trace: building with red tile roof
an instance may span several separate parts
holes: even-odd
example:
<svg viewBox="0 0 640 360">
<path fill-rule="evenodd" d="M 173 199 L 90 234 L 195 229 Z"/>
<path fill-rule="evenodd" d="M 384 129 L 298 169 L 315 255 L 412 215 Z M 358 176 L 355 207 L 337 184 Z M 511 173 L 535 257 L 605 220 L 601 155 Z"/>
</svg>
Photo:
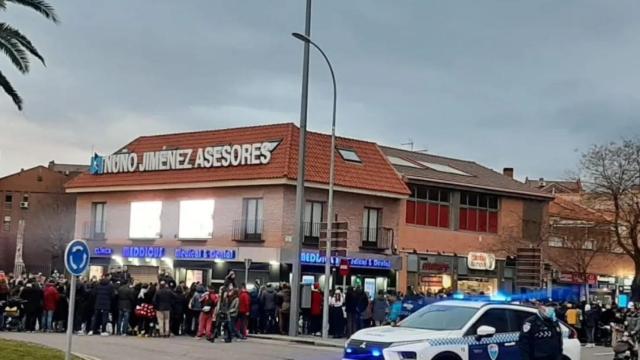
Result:
<svg viewBox="0 0 640 360">
<path fill-rule="evenodd" d="M 68 192 L 107 191 L 134 189 L 175 189 L 189 187 L 216 187 L 242 184 L 247 185 L 257 181 L 261 184 L 293 184 L 297 178 L 299 130 L 293 123 L 153 136 L 140 136 L 115 153 L 136 153 L 139 165 L 143 160 L 143 153 L 167 150 L 192 149 L 239 144 L 248 144 L 268 142 L 273 144 L 274 148 L 269 163 L 259 165 L 197 168 L 166 171 L 132 172 L 128 173 L 106 174 L 98 176 L 83 174 L 67 184 Z M 375 143 L 359 140 L 337 137 L 336 142 L 337 150 L 353 150 L 362 161 L 348 161 L 337 153 L 335 184 L 337 188 L 357 192 L 367 192 L 399 197 L 407 195 L 409 191 L 402 180 L 390 165 Z M 307 147 L 306 181 L 312 186 L 319 187 L 327 186 L 329 179 L 329 171 L 330 135 L 308 132 Z M 197 154 L 194 150 L 190 155 L 190 162 L 195 163 Z"/>
<path fill-rule="evenodd" d="M 240 279 L 245 279 L 245 260 L 252 260 L 247 277 L 250 282 L 289 281 L 290 265 L 294 256 L 290 246 L 295 229 L 294 210 L 298 160 L 299 127 L 290 123 L 271 125 L 138 137 L 110 155 L 93 157 L 90 170 L 66 184 L 66 191 L 77 195 L 75 237 L 87 239 L 93 253 L 90 275 L 98 277 L 105 272 L 127 271 L 138 281 L 153 281 L 159 271 L 169 272 L 179 281 L 221 281 L 229 270 L 234 270 Z M 352 262 L 353 276 L 346 280 L 348 284 L 359 284 L 372 290 L 396 288 L 396 272 L 403 264 L 396 252 L 399 214 L 410 191 L 375 142 L 338 137 L 336 141 L 335 176 L 335 218 L 341 229 L 334 235 L 339 252 Z M 311 282 L 324 281 L 322 264 L 327 260 L 319 252 L 326 220 L 331 136 L 308 131 L 305 191 L 305 236 L 303 240 L 302 267 L 304 278 Z M 335 275 L 335 283 L 343 282 Z"/>
</svg>

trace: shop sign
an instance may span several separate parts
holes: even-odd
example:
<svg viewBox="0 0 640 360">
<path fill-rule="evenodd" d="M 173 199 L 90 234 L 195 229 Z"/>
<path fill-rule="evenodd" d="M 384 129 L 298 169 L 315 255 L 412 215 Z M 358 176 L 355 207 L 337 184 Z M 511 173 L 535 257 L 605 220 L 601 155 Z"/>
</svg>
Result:
<svg viewBox="0 0 640 360">
<path fill-rule="evenodd" d="M 474 270 L 486 270 L 491 271 L 495 269 L 496 260 L 495 255 L 486 253 L 476 252 L 469 252 L 467 259 L 467 268 Z"/>
<path fill-rule="evenodd" d="M 429 273 L 440 274 L 449 272 L 449 265 L 445 263 L 433 263 L 423 262 L 421 267 L 422 271 L 422 272 Z"/>
<path fill-rule="evenodd" d="M 93 255 L 93 256 L 100 257 L 104 257 L 111 256 L 113 252 L 113 250 L 112 248 L 104 247 L 96 247 L 98 248 L 94 248 Z"/>
<path fill-rule="evenodd" d="M 175 259 L 178 260 L 232 260 L 236 259 L 237 254 L 235 249 L 213 249 L 191 248 L 175 248 Z"/>
<path fill-rule="evenodd" d="M 441 276 L 422 276 L 421 279 L 421 283 L 426 286 L 431 287 L 442 287 L 443 285 L 443 280 Z"/>
<path fill-rule="evenodd" d="M 145 246 L 133 246 L 131 247 L 123 247 L 122 252 L 122 256 L 125 258 L 161 258 L 165 256 L 165 247 Z"/>
<path fill-rule="evenodd" d="M 558 280 L 559 282 L 568 283 L 572 283 L 573 281 L 573 275 L 570 273 L 560 273 Z"/>
<path fill-rule="evenodd" d="M 224 145 L 191 149 L 178 149 L 144 152 L 140 159 L 137 153 L 120 153 L 104 156 L 96 154 L 91 158 L 90 174 L 94 175 L 154 171 L 228 167 L 251 165 L 264 165 L 269 163 L 271 159 L 271 152 L 275 149 L 279 142 L 264 142 L 260 143 Z"/>
<path fill-rule="evenodd" d="M 615 277 L 605 276 L 598 276 L 597 279 L 599 282 L 603 282 L 611 284 L 615 284 L 616 283 L 616 279 Z"/>
<path fill-rule="evenodd" d="M 386 259 L 358 258 L 348 258 L 350 267 L 357 268 L 386 269 L 391 269 L 392 267 L 391 261 Z M 307 252 L 301 252 L 301 263 L 308 265 L 324 265 L 326 261 L 326 257 L 317 253 Z M 340 266 L 340 257 L 331 257 L 331 266 Z"/>
<path fill-rule="evenodd" d="M 593 285 L 597 284 L 597 279 L 598 279 L 597 275 L 593 274 L 586 274 L 586 278 L 582 274 L 575 272 L 571 273 L 560 273 L 559 278 L 558 276 L 558 281 L 564 283 L 581 284 L 585 284 Z"/>
</svg>

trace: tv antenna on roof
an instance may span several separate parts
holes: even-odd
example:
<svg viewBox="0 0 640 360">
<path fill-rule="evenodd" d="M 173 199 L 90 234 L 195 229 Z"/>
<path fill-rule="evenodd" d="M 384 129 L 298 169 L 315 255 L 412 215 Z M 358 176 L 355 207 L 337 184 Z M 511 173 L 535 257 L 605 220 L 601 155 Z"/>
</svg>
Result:
<svg viewBox="0 0 640 360">
<path fill-rule="evenodd" d="M 414 150 L 414 146 L 415 144 L 413 139 L 409 137 L 408 142 L 404 143 L 401 143 L 402 146 L 409 146 L 411 152 L 412 151 L 425 153 L 429 150 L 426 148 L 418 150 Z"/>
</svg>

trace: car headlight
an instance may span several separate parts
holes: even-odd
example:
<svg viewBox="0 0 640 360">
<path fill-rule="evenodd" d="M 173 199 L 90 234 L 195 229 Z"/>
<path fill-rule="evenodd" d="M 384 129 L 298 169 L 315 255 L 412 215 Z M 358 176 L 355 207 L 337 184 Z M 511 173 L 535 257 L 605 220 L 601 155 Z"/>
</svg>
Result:
<svg viewBox="0 0 640 360">
<path fill-rule="evenodd" d="M 415 344 L 426 343 L 426 340 L 413 340 L 411 341 L 404 341 L 396 342 L 392 343 L 389 347 L 394 347 L 399 346 L 410 345 Z"/>
</svg>

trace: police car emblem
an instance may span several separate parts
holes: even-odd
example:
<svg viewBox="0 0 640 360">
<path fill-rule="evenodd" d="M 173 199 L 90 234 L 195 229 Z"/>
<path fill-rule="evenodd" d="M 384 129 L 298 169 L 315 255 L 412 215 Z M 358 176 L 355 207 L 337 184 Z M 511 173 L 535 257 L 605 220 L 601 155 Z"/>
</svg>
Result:
<svg viewBox="0 0 640 360">
<path fill-rule="evenodd" d="M 523 332 L 528 332 L 531 328 L 531 324 L 529 322 L 525 322 L 523 326 Z"/>
<path fill-rule="evenodd" d="M 364 349 L 365 347 L 366 349 L 366 342 L 363 342 L 359 347 Z"/>
<path fill-rule="evenodd" d="M 489 357 L 490 355 L 491 360 L 496 360 L 498 356 L 499 352 L 499 348 L 497 344 L 489 344 L 487 349 L 488 351 Z"/>
</svg>

